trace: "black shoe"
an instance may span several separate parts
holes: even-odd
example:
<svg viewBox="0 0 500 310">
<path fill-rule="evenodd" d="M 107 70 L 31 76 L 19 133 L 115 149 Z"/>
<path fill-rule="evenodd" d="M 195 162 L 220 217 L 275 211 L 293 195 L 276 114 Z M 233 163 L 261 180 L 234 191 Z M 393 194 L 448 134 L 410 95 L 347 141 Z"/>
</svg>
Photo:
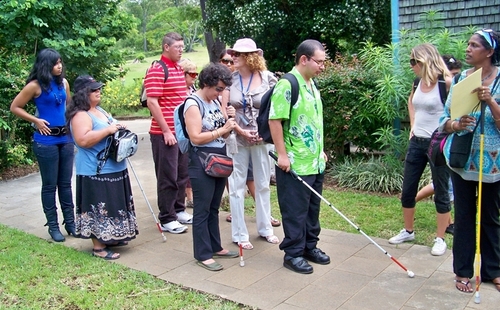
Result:
<svg viewBox="0 0 500 310">
<path fill-rule="evenodd" d="M 306 259 L 315 263 L 325 265 L 330 263 L 330 257 L 318 248 L 316 248 L 312 250 L 305 250 L 303 255 Z"/>
<path fill-rule="evenodd" d="M 454 223 L 452 223 L 446 228 L 445 232 L 452 235 L 454 234 Z"/>
<path fill-rule="evenodd" d="M 285 256 L 283 264 L 284 267 L 298 273 L 305 274 L 309 274 L 313 272 L 313 267 L 310 265 L 308 263 L 303 257 L 296 257 L 294 258 L 289 256 Z"/>
</svg>

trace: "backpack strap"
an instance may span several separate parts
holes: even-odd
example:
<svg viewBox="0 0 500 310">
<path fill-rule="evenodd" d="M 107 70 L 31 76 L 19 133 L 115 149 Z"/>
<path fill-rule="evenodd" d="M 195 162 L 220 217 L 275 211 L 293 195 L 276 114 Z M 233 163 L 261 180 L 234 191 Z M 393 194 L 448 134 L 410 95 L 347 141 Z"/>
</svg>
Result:
<svg viewBox="0 0 500 310">
<path fill-rule="evenodd" d="M 181 123 L 183 132 L 185 137 L 189 140 L 189 136 L 186 128 L 184 112 L 185 106 L 185 104 L 188 99 L 192 99 L 195 100 L 201 113 L 202 118 L 203 120 L 204 114 L 204 106 L 200 98 L 196 95 L 194 94 L 187 97 L 182 104 L 182 106 L 178 111 L 179 115 L 179 119 Z"/>
<path fill-rule="evenodd" d="M 167 81 L 169 74 L 168 68 L 164 61 L 160 59 L 160 60 L 157 61 L 161 66 L 163 68 L 164 74 L 164 80 L 163 84 L 164 83 Z"/>
<path fill-rule="evenodd" d="M 446 89 L 446 82 L 444 79 L 443 75 L 439 75 L 438 78 L 438 84 L 441 100 L 442 104 L 445 105 L 448 94 L 447 90 Z"/>
<path fill-rule="evenodd" d="M 418 85 L 421 79 L 419 78 L 421 77 L 416 77 L 413 82 L 413 93 L 415 93 L 418 87 Z"/>
<path fill-rule="evenodd" d="M 448 93 L 446 89 L 446 82 L 443 77 L 443 75 L 439 75 L 438 78 L 438 84 L 440 96 L 441 101 L 443 105 L 446 103 L 446 98 L 447 100 Z M 418 85 L 422 78 L 418 77 L 414 79 L 413 84 L 413 93 L 415 93 L 418 87 Z"/>
<path fill-rule="evenodd" d="M 299 90 L 299 83 L 296 77 L 291 73 L 287 73 L 281 77 L 289 81 L 291 85 L 291 103 L 289 119 L 291 118 L 292 108 L 292 106 L 296 104 L 298 100 Z"/>
</svg>

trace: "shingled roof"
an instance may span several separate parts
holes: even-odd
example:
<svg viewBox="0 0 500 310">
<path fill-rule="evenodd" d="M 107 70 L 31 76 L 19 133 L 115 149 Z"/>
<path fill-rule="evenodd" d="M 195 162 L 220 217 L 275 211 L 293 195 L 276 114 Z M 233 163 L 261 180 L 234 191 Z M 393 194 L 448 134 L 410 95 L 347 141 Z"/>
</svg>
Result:
<svg viewBox="0 0 500 310">
<path fill-rule="evenodd" d="M 430 11 L 437 11 L 444 15 L 444 26 L 453 32 L 463 31 L 468 26 L 473 26 L 479 28 L 490 28 L 500 32 L 500 0 L 467 0 L 463 1 L 449 0 L 399 0 L 399 19 L 400 29 L 420 29 L 424 27 L 420 20 L 421 14 Z"/>
</svg>

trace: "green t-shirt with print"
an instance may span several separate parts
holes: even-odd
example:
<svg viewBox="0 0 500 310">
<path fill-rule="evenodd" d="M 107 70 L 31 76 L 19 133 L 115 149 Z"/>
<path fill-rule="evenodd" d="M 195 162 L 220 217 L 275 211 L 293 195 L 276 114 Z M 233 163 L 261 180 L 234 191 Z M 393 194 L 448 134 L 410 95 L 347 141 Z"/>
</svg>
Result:
<svg viewBox="0 0 500 310">
<path fill-rule="evenodd" d="M 297 102 L 291 107 L 291 85 L 289 81 L 285 79 L 279 80 L 275 87 L 271 99 L 270 114 L 269 119 L 281 119 L 286 120 L 290 117 L 290 121 L 283 124 L 284 130 L 284 138 L 286 150 L 291 163 L 291 168 L 299 175 L 312 175 L 325 172 L 325 161 L 322 155 L 323 149 L 323 112 L 320 94 L 312 80 L 311 81 L 312 90 L 308 88 L 303 78 L 295 67 L 290 72 L 296 77 L 299 83 L 299 94 Z M 293 109 L 290 115 L 290 109 Z"/>
</svg>

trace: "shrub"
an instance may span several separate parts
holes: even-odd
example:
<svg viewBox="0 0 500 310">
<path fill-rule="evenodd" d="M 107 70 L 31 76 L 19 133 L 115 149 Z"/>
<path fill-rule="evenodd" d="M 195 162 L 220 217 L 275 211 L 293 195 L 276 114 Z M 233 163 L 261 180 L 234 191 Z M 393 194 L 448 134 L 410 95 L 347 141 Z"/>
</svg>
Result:
<svg viewBox="0 0 500 310">
<path fill-rule="evenodd" d="M 0 170 L 10 167 L 15 167 L 23 165 L 32 165 L 34 162 L 34 160 L 31 149 L 26 143 L 20 143 L 17 141 L 4 140 L 0 142 Z"/>
<path fill-rule="evenodd" d="M 107 111 L 113 114 L 127 115 L 129 111 L 138 111 L 139 109 L 143 109 L 139 101 L 139 96 L 142 83 L 142 79 L 134 79 L 134 83 L 127 86 L 124 85 L 121 80 L 115 80 L 108 83 L 103 87 L 101 106 Z"/>
<path fill-rule="evenodd" d="M 10 112 L 10 106 L 13 100 L 24 86 L 32 64 L 30 57 L 26 55 L 9 53 L 4 50 L 0 49 L 0 89 L 2 89 L 2 96 L 0 96 L 0 166 L 2 169 L 13 166 L 18 166 L 24 164 L 30 164 L 34 158 L 31 147 L 31 141 L 33 130 L 30 123 L 16 116 Z M 29 102 L 25 107 L 28 113 L 34 113 L 35 108 L 33 103 Z"/>
<path fill-rule="evenodd" d="M 372 135 L 378 128 L 385 125 L 379 114 L 385 112 L 377 110 L 376 106 L 368 103 L 371 97 L 371 90 L 375 88 L 374 77 L 362 67 L 362 64 L 356 56 L 350 57 L 338 54 L 333 62 L 327 62 L 325 70 L 317 79 L 319 89 L 322 95 L 324 116 L 325 148 L 336 156 L 343 155 L 345 144 L 351 142 L 361 149 L 380 149 Z"/>
<path fill-rule="evenodd" d="M 136 59 L 140 61 L 141 62 L 143 62 L 145 58 L 145 54 L 141 52 L 142 53 L 138 53 L 136 57 Z"/>
<path fill-rule="evenodd" d="M 358 190 L 391 194 L 401 192 L 403 180 L 403 171 L 404 167 L 403 163 L 399 158 L 389 155 L 383 156 L 372 156 L 367 159 L 363 158 L 359 159 L 347 158 L 343 162 L 336 165 L 332 172 L 332 176 L 339 186 Z M 430 183 L 430 171 L 427 167 L 420 181 L 420 188 Z"/>
</svg>

